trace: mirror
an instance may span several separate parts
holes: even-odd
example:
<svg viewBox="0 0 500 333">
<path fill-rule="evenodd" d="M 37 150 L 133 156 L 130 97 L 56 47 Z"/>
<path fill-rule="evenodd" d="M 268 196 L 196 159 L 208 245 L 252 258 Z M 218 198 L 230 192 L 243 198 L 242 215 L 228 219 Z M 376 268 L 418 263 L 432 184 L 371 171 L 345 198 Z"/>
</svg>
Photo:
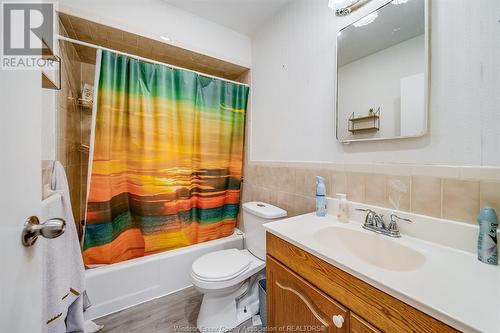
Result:
<svg viewBox="0 0 500 333">
<path fill-rule="evenodd" d="M 427 131 L 428 93 L 428 42 L 427 0 L 393 0 L 339 31 L 337 38 L 337 108 L 336 113 L 337 139 L 345 143 L 423 136 Z"/>
</svg>

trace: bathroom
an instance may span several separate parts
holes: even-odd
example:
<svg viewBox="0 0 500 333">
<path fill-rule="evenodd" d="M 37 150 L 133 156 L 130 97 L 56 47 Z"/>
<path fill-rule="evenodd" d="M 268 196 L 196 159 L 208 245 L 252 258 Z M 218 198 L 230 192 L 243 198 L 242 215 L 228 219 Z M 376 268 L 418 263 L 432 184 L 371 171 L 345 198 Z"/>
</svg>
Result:
<svg viewBox="0 0 500 333">
<path fill-rule="evenodd" d="M 500 1 L 492 0 L 61 0 L 57 1 L 2 2 L 2 21 L 0 155 L 3 221 L 0 332 L 265 332 L 500 332 L 500 273 L 497 242 L 500 195 Z M 23 10 L 30 25 L 14 24 Z M 29 57 L 44 60 L 30 67 Z"/>
</svg>

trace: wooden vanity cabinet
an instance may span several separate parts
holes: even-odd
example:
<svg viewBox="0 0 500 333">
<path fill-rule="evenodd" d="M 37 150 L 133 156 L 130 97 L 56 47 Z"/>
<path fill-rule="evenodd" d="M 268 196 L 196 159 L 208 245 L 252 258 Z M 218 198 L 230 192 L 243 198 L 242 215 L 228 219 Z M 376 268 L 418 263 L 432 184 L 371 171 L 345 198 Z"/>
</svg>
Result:
<svg viewBox="0 0 500 333">
<path fill-rule="evenodd" d="M 350 332 L 353 333 L 381 333 L 381 331 L 377 329 L 355 314 L 351 312 L 350 315 Z"/>
<path fill-rule="evenodd" d="M 266 263 L 267 285 L 267 323 L 270 331 L 279 332 L 350 332 L 355 333 L 406 332 L 436 333 L 459 332 L 444 323 L 383 292 L 369 284 L 268 232 L 267 237 L 267 259 Z"/>
<path fill-rule="evenodd" d="M 268 307 L 268 311 L 267 318 L 269 326 L 277 328 L 276 332 L 326 332 L 330 333 L 337 332 L 348 332 L 349 322 L 349 311 L 341 305 L 271 257 L 267 256 L 266 264 L 267 268 L 267 304 L 272 304 L 277 306 Z M 333 316 L 337 316 L 337 323 L 341 323 L 340 327 L 336 327 L 333 321 Z"/>
</svg>

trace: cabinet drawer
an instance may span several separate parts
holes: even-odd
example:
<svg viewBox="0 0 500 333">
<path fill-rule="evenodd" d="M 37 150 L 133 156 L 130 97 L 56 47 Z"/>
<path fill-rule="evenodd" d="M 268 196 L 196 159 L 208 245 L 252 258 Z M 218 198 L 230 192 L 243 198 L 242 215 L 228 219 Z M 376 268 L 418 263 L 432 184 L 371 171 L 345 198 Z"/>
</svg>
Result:
<svg viewBox="0 0 500 333">
<path fill-rule="evenodd" d="M 381 331 L 380 331 L 355 314 L 351 312 L 350 315 L 350 332 L 353 333 L 381 333 Z"/>
<path fill-rule="evenodd" d="M 275 332 L 348 332 L 350 319 L 348 310 L 305 280 L 271 257 L 267 256 L 266 266 L 267 282 L 267 316 L 268 326 L 274 328 Z"/>
</svg>

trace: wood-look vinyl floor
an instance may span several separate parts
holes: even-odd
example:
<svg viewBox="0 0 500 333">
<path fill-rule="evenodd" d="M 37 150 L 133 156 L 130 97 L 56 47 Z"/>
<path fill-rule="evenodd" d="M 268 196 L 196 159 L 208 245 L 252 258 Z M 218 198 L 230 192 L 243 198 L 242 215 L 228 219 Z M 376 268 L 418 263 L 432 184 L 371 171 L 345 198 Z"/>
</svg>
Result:
<svg viewBox="0 0 500 333">
<path fill-rule="evenodd" d="M 196 320 L 202 300 L 202 294 L 197 291 L 193 288 L 189 288 L 173 294 L 141 304 L 136 306 L 95 320 L 95 322 L 105 326 L 99 333 L 168 333 L 199 332 L 196 328 Z M 229 332 L 256 332 L 261 331 L 261 327 L 253 327 L 251 319 Z"/>
</svg>

